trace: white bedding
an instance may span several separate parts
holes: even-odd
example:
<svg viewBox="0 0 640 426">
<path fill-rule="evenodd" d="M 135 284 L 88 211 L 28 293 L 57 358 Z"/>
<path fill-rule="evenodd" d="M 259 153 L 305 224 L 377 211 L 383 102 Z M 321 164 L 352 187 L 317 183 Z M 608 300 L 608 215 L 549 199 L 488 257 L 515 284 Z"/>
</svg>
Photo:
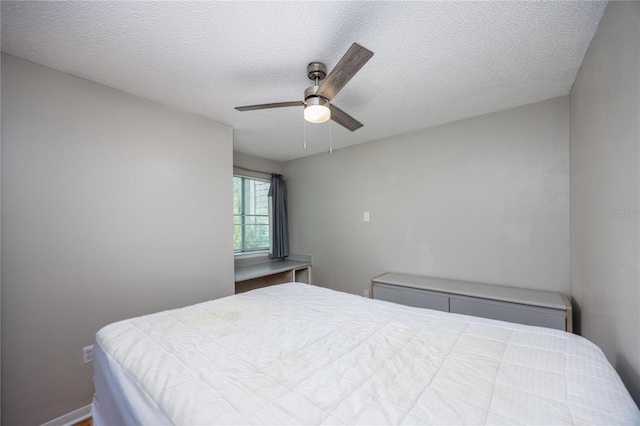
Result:
<svg viewBox="0 0 640 426">
<path fill-rule="evenodd" d="M 598 347 L 578 336 L 560 331 L 410 307 L 359 297 L 305 284 L 291 283 L 257 290 L 180 309 L 158 313 L 111 324 L 98 332 L 94 349 L 96 395 L 93 405 L 95 424 L 349 424 L 640 424 L 640 413 L 619 378 Z"/>
</svg>

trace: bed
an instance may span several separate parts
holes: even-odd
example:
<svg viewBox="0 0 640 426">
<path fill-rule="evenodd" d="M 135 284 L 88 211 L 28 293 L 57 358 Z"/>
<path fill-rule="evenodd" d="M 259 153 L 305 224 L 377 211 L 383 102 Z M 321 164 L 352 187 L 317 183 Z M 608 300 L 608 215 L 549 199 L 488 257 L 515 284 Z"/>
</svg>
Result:
<svg viewBox="0 0 640 426">
<path fill-rule="evenodd" d="M 352 295 L 301 283 L 286 283 L 182 308 L 139 317 L 108 325 L 97 333 L 94 348 L 94 398 L 92 412 L 95 425 L 130 424 L 447 424 L 640 424 L 640 413 L 620 379 L 599 348 L 582 337 L 561 331 L 411 307 Z"/>
</svg>

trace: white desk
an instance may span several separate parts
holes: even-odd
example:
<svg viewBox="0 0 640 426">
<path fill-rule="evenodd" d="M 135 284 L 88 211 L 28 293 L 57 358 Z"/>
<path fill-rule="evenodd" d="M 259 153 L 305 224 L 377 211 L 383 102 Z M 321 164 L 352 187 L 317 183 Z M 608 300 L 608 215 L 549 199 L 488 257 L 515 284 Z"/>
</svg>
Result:
<svg viewBox="0 0 640 426">
<path fill-rule="evenodd" d="M 283 260 L 271 260 L 265 256 L 254 258 L 236 260 L 234 273 L 235 279 L 235 292 L 239 293 L 271 285 L 279 284 L 287 282 L 296 282 L 311 283 L 311 256 L 294 254 Z"/>
</svg>

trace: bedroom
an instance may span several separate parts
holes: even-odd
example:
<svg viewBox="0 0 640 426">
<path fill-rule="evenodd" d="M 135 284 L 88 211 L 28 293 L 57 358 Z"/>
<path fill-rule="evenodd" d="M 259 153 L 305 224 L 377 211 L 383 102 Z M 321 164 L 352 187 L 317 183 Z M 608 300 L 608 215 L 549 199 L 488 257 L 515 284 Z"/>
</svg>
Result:
<svg viewBox="0 0 640 426">
<path fill-rule="evenodd" d="M 11 50 L 32 26 L 11 27 L 11 2 L 3 2 L 2 19 L 2 267 L 2 421 L 6 424 L 40 424 L 89 405 L 93 393 L 91 365 L 82 365 L 81 348 L 91 344 L 97 329 L 113 321 L 226 296 L 234 291 L 230 185 L 234 165 L 284 174 L 289 186 L 292 252 L 313 254 L 313 283 L 359 295 L 372 277 L 391 270 L 562 292 L 572 297 L 581 333 L 601 347 L 636 401 L 640 401 L 639 232 L 637 216 L 607 217 L 605 211 L 637 211 L 639 206 L 638 83 L 638 2 L 607 4 L 598 26 L 563 91 L 554 96 L 437 125 L 425 125 L 345 148 L 334 131 L 335 151 L 329 155 L 326 133 L 309 134 L 307 157 L 281 161 L 244 154 L 238 140 L 244 136 L 233 127 L 173 109 L 95 83 L 16 58 L 47 57 L 43 31 L 21 53 Z M 388 64 L 383 50 L 367 42 L 367 30 L 357 27 L 325 45 L 310 38 L 291 72 L 298 81 L 278 80 L 276 61 L 260 63 L 268 75 L 249 70 L 237 77 L 248 88 L 242 96 L 226 92 L 219 95 L 229 107 L 251 103 L 283 100 L 278 87 L 292 89 L 292 100 L 305 87 L 304 64 L 319 55 L 332 65 L 354 40 L 375 51 L 374 59 L 350 82 L 352 102 L 346 91 L 338 104 L 372 128 L 363 111 L 381 109 L 387 101 L 379 86 L 355 88 L 374 77 L 376 67 Z M 78 31 L 58 41 L 74 59 L 86 57 L 110 71 L 113 63 L 82 41 L 104 42 L 101 23 L 88 20 L 97 33 Z M 257 112 L 241 119 L 287 127 L 289 116 Z M 55 51 L 49 67 L 72 73 L 79 64 Z M 152 55 L 149 62 L 131 70 L 138 75 L 152 74 L 166 63 Z M 283 148 L 284 135 L 267 133 L 268 147 Z M 137 30 L 121 25 L 122 40 L 133 39 Z M 57 16 L 62 22 L 82 24 L 81 18 Z M 284 150 L 303 150 L 300 137 Z M 430 80 L 433 76 L 410 74 L 407 80 Z M 141 53 L 122 45 L 121 56 Z M 371 211 L 371 223 L 362 223 L 362 211 Z M 175 80 L 162 81 L 172 96 Z M 40 27 L 60 31 L 54 20 Z M 128 75 L 115 73 L 111 78 L 126 81 Z M 387 126 L 409 126 L 400 120 Z"/>
</svg>

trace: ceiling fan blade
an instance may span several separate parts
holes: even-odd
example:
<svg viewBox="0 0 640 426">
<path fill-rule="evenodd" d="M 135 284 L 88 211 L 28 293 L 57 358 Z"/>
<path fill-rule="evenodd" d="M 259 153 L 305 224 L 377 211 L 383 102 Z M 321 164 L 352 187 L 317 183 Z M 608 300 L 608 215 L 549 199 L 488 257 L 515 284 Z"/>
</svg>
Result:
<svg viewBox="0 0 640 426">
<path fill-rule="evenodd" d="M 342 126 L 349 130 L 353 132 L 364 125 L 343 111 L 332 104 L 330 105 L 331 115 L 331 119 Z"/>
<path fill-rule="evenodd" d="M 274 103 L 254 105 L 238 107 L 235 107 L 236 110 L 241 111 L 248 111 L 266 109 L 299 106 L 303 106 L 305 102 L 299 101 L 294 101 L 290 102 L 286 102 Z"/>
<path fill-rule="evenodd" d="M 372 52 L 356 43 L 353 44 L 321 84 L 317 92 L 318 95 L 330 100 L 343 88 L 346 84 L 366 63 L 373 55 Z"/>
</svg>

